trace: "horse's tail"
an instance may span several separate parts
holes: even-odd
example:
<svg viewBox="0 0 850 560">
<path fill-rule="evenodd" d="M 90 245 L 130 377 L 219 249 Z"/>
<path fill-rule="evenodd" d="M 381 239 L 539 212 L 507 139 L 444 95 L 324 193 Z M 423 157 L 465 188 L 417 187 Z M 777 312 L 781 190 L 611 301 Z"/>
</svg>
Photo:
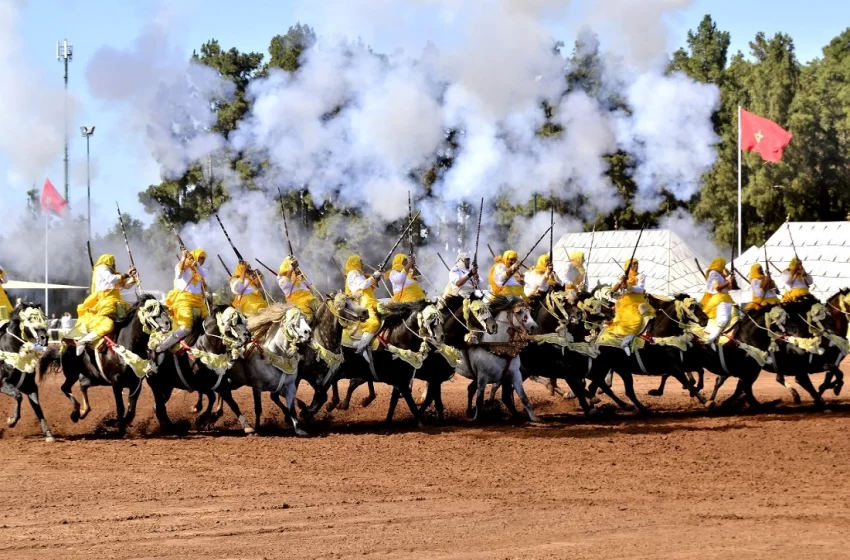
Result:
<svg viewBox="0 0 850 560">
<path fill-rule="evenodd" d="M 40 384 L 45 377 L 50 374 L 62 374 L 62 369 L 59 351 L 54 347 L 49 346 L 42 355 L 39 360 L 38 366 L 36 370 L 36 383 Z"/>
</svg>

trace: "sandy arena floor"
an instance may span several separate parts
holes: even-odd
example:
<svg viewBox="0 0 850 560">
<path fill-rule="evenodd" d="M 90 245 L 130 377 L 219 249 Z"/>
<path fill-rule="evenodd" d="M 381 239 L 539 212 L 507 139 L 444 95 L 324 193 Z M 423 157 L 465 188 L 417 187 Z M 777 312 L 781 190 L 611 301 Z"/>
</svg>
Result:
<svg viewBox="0 0 850 560">
<path fill-rule="evenodd" d="M 131 434 L 122 440 L 111 439 L 107 419 L 114 415 L 110 390 L 92 389 L 93 414 L 75 426 L 67 420 L 70 407 L 52 378 L 41 389 L 45 412 L 58 441 L 45 444 L 27 402 L 19 426 L 0 430 L 0 558 L 106 559 L 111 558 L 454 558 L 458 559 L 641 558 L 850 558 L 850 403 L 829 393 L 830 413 L 792 404 L 789 393 L 764 374 L 755 388 L 760 401 L 783 400 L 764 414 L 710 415 L 672 382 L 662 399 L 646 395 L 657 379 L 638 379 L 637 394 L 658 413 L 644 419 L 622 412 L 589 422 L 580 417 L 574 402 L 550 396 L 539 384 L 525 384 L 544 422 L 531 425 L 495 419 L 487 426 L 475 426 L 465 418 L 465 382 L 457 378 L 443 387 L 449 418 L 446 425 L 417 430 L 402 402 L 393 427 L 383 425 L 389 391 L 383 386 L 371 407 L 333 412 L 331 421 L 309 427 L 316 437 L 295 440 L 266 396 L 265 432 L 258 437 L 244 437 L 228 411 L 216 430 L 180 438 L 158 434 L 147 387 Z M 177 392 L 171 403 L 172 418 L 187 417 L 195 396 Z M 253 417 L 249 390 L 236 393 L 247 416 Z M 13 401 L 2 396 L 0 410 L 6 416 Z M 618 378 L 614 390 L 623 395 Z"/>
</svg>

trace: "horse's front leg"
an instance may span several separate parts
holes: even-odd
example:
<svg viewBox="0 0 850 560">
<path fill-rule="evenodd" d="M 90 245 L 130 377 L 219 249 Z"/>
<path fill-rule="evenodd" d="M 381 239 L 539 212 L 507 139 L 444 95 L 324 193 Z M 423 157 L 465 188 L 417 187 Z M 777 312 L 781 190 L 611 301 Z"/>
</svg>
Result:
<svg viewBox="0 0 850 560">
<path fill-rule="evenodd" d="M 651 396 L 663 396 L 667 380 L 669 377 L 669 375 L 662 375 L 660 383 L 658 388 L 649 390 L 648 393 Z"/>
<path fill-rule="evenodd" d="M 229 387 L 225 387 L 224 389 L 219 389 L 218 393 L 224 401 L 233 412 L 237 419 L 245 434 L 249 435 L 255 433 L 255 431 L 242 413 L 238 405 L 233 397 Z"/>
<path fill-rule="evenodd" d="M 194 415 L 200 413 L 203 408 L 203 393 L 199 391 L 196 403 L 190 410 Z"/>
<path fill-rule="evenodd" d="M 12 415 L 7 418 L 7 425 L 13 429 L 20 419 L 21 413 L 21 409 L 22 393 L 15 387 L 9 384 L 4 380 L 0 386 L 0 392 L 9 395 L 15 402 Z M 25 373 L 19 372 L 20 376 Z"/>
<path fill-rule="evenodd" d="M 131 387 L 127 389 L 130 391 L 128 398 L 128 402 L 127 411 L 125 417 L 125 424 L 130 425 L 135 418 L 137 403 L 143 387 L 143 379 L 138 378 L 138 384 L 135 388 Z"/>
<path fill-rule="evenodd" d="M 125 407 L 123 399 L 123 388 L 117 384 L 111 387 L 112 389 L 116 407 L 116 416 L 118 427 L 118 435 L 123 437 L 126 433 L 125 414 Z"/>
<path fill-rule="evenodd" d="M 528 397 L 524 390 L 523 382 L 520 368 L 519 359 L 517 358 L 511 366 L 508 375 L 513 388 L 519 397 L 528 415 L 530 421 L 534 422 L 538 422 L 539 418 L 535 413 Z M 511 394 L 511 404 L 513 404 L 513 398 Z M 503 387 L 503 395 L 506 389 Z"/>
<path fill-rule="evenodd" d="M 259 433 L 261 425 L 262 409 L 262 394 L 260 390 L 252 386 L 252 391 L 255 417 L 254 428 L 257 433 Z"/>
<path fill-rule="evenodd" d="M 80 419 L 85 419 L 91 411 L 91 408 L 88 397 L 88 390 L 92 384 L 91 380 L 87 377 L 80 375 L 79 380 L 82 397 L 82 404 L 80 410 Z M 122 409 L 123 407 L 123 401 L 122 403 Z"/>
<path fill-rule="evenodd" d="M 38 420 L 46 442 L 51 443 L 55 441 L 55 439 L 47 423 L 40 405 L 37 386 L 35 386 L 31 392 L 27 393 L 29 403 Z"/>
</svg>

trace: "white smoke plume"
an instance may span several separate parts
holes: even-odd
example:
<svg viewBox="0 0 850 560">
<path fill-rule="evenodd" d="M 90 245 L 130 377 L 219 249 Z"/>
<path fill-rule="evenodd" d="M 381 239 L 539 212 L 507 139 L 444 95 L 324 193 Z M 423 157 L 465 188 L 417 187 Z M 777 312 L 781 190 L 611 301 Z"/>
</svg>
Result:
<svg viewBox="0 0 850 560">
<path fill-rule="evenodd" d="M 63 122 L 65 115 L 62 101 L 64 93 L 60 81 L 47 79 L 29 65 L 20 30 L 23 3 L 16 1 L 0 2 L 0 97 L 0 131 L 0 148 L 10 166 L 6 172 L 7 178 L 28 186 L 33 181 L 42 182 L 49 166 L 55 164 L 62 155 L 64 132 Z M 69 95 L 68 102 L 68 122 L 74 122 L 76 100 Z M 2 197 L 12 199 L 12 193 L 3 193 Z"/>
</svg>

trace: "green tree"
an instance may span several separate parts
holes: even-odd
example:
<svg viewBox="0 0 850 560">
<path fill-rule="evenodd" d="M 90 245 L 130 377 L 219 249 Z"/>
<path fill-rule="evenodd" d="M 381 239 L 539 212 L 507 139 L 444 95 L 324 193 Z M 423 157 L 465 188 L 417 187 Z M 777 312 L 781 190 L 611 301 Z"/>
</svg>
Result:
<svg viewBox="0 0 850 560">
<path fill-rule="evenodd" d="M 289 28 L 285 35 L 277 35 L 272 38 L 269 47 L 270 58 L 266 68 L 279 68 L 288 72 L 295 72 L 301 65 L 301 55 L 316 43 L 315 31 L 310 26 L 299 23 Z"/>
</svg>

